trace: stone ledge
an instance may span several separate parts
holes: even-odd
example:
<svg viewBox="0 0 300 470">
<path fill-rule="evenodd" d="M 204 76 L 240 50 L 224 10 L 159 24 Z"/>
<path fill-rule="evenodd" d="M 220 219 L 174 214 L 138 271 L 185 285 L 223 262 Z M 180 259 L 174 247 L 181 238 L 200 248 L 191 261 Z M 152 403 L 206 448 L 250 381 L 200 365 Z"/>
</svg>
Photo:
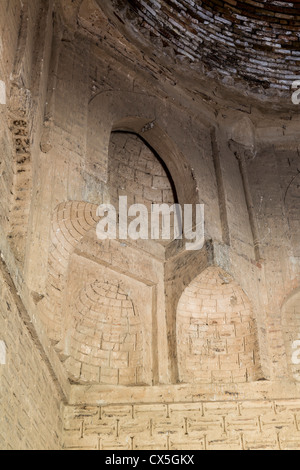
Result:
<svg viewBox="0 0 300 470">
<path fill-rule="evenodd" d="M 82 405 L 83 403 L 90 406 L 102 406 L 118 404 L 151 404 L 158 403 L 171 404 L 175 403 L 206 402 L 248 401 L 257 400 L 287 400 L 300 399 L 300 384 L 289 382 L 278 382 L 261 381 L 243 384 L 235 384 L 221 385 L 209 384 L 189 385 L 185 384 L 177 385 L 164 385 L 152 387 L 145 386 L 127 387 L 120 386 L 116 387 L 95 385 L 91 386 L 79 385 L 72 385 L 69 400 L 69 405 Z"/>
</svg>

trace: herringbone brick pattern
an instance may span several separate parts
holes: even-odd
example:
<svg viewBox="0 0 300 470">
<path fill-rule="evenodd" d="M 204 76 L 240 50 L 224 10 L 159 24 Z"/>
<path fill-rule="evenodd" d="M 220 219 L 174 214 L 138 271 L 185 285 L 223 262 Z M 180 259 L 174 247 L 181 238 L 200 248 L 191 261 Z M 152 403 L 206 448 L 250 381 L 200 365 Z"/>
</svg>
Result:
<svg viewBox="0 0 300 470">
<path fill-rule="evenodd" d="M 122 450 L 254 450 L 281 450 L 300 449 L 300 400 L 281 400 L 277 401 L 212 402 L 144 405 L 119 405 L 100 407 L 65 407 L 65 435 L 64 448 L 69 449 Z"/>
</svg>

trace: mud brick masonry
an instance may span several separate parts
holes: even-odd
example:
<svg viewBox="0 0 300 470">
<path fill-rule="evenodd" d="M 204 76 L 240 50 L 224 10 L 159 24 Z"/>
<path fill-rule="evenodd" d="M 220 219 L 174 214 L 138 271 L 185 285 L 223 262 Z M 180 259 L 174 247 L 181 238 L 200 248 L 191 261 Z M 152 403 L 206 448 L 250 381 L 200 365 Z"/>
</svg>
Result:
<svg viewBox="0 0 300 470">
<path fill-rule="evenodd" d="M 199 450 L 300 449 L 300 124 L 299 107 L 292 103 L 293 83 L 300 78 L 300 1 L 176 0 L 0 0 L 0 450 Z M 118 205 L 120 196 L 128 197 L 128 204 L 143 204 L 150 210 L 152 204 L 204 204 L 205 214 L 205 244 L 200 251 L 187 251 L 183 240 L 98 240 L 96 230 L 100 203 Z"/>
</svg>

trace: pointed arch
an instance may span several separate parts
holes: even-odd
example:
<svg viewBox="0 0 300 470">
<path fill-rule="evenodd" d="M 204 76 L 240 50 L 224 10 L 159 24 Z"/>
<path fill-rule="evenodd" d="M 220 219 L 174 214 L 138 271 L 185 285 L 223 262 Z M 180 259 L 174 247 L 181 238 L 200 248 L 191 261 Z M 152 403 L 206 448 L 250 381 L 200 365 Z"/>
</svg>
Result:
<svg viewBox="0 0 300 470">
<path fill-rule="evenodd" d="M 104 281 L 96 280 L 83 287 L 72 305 L 72 323 L 67 342 L 65 352 L 69 356 L 65 363 L 71 379 L 79 383 L 99 383 L 105 385 L 134 385 L 144 383 L 144 349 L 143 332 L 139 314 L 130 297 L 115 283 Z"/>
<path fill-rule="evenodd" d="M 160 124 L 160 121 L 168 116 L 157 117 L 160 113 L 158 109 L 159 102 L 156 97 L 147 95 L 142 93 L 109 91 L 100 93 L 92 98 L 89 105 L 87 144 L 89 159 L 87 163 L 87 169 L 100 175 L 103 181 L 107 183 L 108 173 L 108 149 L 112 131 L 122 131 L 131 132 L 141 137 L 160 157 L 168 169 L 177 191 L 179 203 L 184 204 L 192 204 L 199 203 L 199 193 L 192 169 L 185 155 L 179 150 L 174 140 Z"/>
<path fill-rule="evenodd" d="M 256 327 L 249 299 L 233 278 L 221 269 L 216 267 L 209 267 L 191 282 L 180 298 L 177 310 L 177 343 L 179 378 L 181 382 L 196 383 L 200 382 L 209 383 L 237 383 L 255 381 L 261 378 L 260 365 Z"/>
</svg>

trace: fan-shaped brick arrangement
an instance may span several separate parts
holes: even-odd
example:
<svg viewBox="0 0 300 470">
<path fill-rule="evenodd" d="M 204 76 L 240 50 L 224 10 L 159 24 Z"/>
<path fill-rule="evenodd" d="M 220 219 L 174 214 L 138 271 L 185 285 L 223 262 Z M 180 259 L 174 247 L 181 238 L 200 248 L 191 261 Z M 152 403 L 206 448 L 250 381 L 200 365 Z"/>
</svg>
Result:
<svg viewBox="0 0 300 470">
<path fill-rule="evenodd" d="M 48 267 L 48 275 L 46 289 L 46 295 L 41 307 L 41 318 L 47 330 L 50 339 L 56 342 L 61 341 L 62 329 L 62 312 L 63 292 L 66 284 L 70 257 L 78 244 L 90 229 L 96 229 L 97 222 L 99 219 L 96 214 L 97 210 L 97 205 L 81 202 L 69 201 L 60 204 L 54 212 L 51 233 L 51 244 L 49 252 Z"/>
<path fill-rule="evenodd" d="M 134 385 L 143 383 L 143 333 L 140 318 L 129 296 L 117 285 L 108 282 L 97 281 L 84 287 L 80 292 L 72 308 L 73 318 L 69 342 L 70 356 L 66 361 L 66 367 L 73 381 L 82 382 L 119 385 Z"/>
</svg>

